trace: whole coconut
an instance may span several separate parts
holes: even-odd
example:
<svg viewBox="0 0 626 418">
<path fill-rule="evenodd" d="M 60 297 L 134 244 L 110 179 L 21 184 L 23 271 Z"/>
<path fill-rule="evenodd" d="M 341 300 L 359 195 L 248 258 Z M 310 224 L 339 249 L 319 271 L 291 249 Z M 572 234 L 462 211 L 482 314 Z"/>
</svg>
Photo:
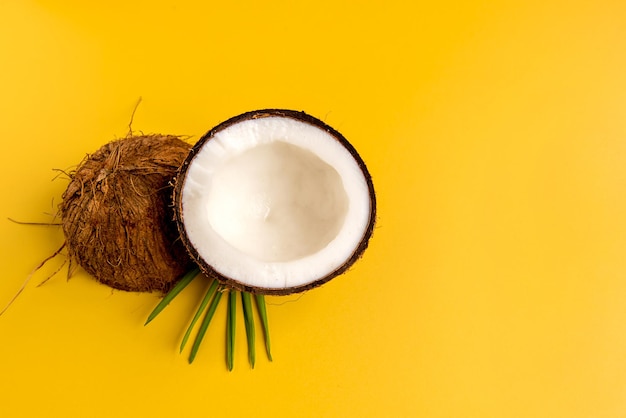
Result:
<svg viewBox="0 0 626 418">
<path fill-rule="evenodd" d="M 171 182 L 192 146 L 175 136 L 159 135 L 144 135 L 129 137 L 106 144 L 93 154 L 88 156 L 71 175 L 71 181 L 63 195 L 60 210 L 62 224 L 70 259 L 75 261 L 100 282 L 117 289 L 132 291 L 168 291 L 179 277 L 190 268 L 190 260 L 180 240 L 173 218 L 171 203 Z"/>
</svg>

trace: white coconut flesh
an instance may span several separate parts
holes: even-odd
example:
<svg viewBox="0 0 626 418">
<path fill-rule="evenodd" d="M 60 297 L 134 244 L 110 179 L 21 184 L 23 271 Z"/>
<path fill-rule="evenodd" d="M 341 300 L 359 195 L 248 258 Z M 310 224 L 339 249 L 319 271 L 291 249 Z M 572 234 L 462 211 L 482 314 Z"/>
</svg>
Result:
<svg viewBox="0 0 626 418">
<path fill-rule="evenodd" d="M 181 193 L 183 220 L 187 238 L 197 253 L 213 270 L 246 286 L 257 288 L 278 289 L 304 286 L 328 275 L 342 266 L 350 259 L 361 242 L 370 222 L 371 206 L 370 192 L 362 170 L 352 155 L 334 136 L 317 126 L 288 117 L 271 116 L 240 121 L 219 131 L 199 149 L 188 168 Z"/>
</svg>

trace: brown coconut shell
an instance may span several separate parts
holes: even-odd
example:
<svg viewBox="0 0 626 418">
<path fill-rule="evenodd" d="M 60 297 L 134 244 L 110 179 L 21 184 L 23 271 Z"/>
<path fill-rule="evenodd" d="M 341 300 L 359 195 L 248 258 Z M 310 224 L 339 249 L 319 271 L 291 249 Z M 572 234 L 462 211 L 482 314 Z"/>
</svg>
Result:
<svg viewBox="0 0 626 418">
<path fill-rule="evenodd" d="M 376 219 L 376 197 L 371 176 L 364 162 L 356 150 L 341 133 L 320 120 L 301 111 L 297 111 L 281 109 L 263 109 L 249 112 L 236 116 L 221 123 L 205 134 L 194 146 L 182 164 L 176 177 L 173 196 L 176 222 L 180 236 L 191 257 L 205 275 L 216 279 L 226 286 L 239 290 L 257 294 L 274 295 L 285 295 L 297 293 L 313 289 L 346 272 L 363 254 L 367 247 L 373 232 Z M 253 287 L 238 281 L 236 277 L 230 277 L 223 275 L 203 259 L 188 238 L 185 227 L 185 216 L 182 204 L 182 190 L 188 170 L 199 150 L 220 131 L 232 125 L 251 119 L 258 119 L 267 117 L 286 117 L 310 124 L 325 131 L 338 141 L 352 156 L 361 170 L 369 190 L 371 209 L 368 225 L 360 242 L 346 262 L 338 268 L 313 282 L 304 285 L 284 288 L 273 288 Z"/>
<path fill-rule="evenodd" d="M 179 277 L 189 269 L 191 261 L 179 238 L 171 207 L 172 179 L 192 146 L 176 136 L 157 135 L 132 136 L 106 144 L 97 151 L 87 157 L 71 175 L 71 181 L 63 195 L 60 210 L 62 225 L 70 258 L 81 266 L 97 280 L 113 288 L 129 291 L 168 291 Z"/>
</svg>

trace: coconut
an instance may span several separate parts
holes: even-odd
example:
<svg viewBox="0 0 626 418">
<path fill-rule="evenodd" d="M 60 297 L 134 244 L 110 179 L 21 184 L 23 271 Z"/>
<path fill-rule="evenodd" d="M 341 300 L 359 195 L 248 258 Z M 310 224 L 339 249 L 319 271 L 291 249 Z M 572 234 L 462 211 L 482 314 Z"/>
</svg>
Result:
<svg viewBox="0 0 626 418">
<path fill-rule="evenodd" d="M 193 259 L 204 273 L 235 289 L 261 294 L 285 295 L 310 289 L 325 283 L 346 271 L 363 253 L 373 232 L 376 210 L 375 194 L 371 177 L 363 161 L 353 146 L 337 131 L 323 122 L 303 112 L 275 109 L 267 109 L 246 113 L 227 120 L 211 130 L 198 141 L 183 163 L 177 175 L 174 191 L 175 219 L 183 242 Z"/>
<path fill-rule="evenodd" d="M 143 135 L 128 137 L 108 143 L 86 158 L 70 176 L 71 181 L 63 195 L 60 207 L 60 214 L 70 260 L 76 262 L 97 280 L 113 288 L 128 291 L 167 291 L 190 266 L 191 261 L 178 237 L 171 206 L 171 181 L 192 146 L 176 136 L 158 135 Z"/>
</svg>

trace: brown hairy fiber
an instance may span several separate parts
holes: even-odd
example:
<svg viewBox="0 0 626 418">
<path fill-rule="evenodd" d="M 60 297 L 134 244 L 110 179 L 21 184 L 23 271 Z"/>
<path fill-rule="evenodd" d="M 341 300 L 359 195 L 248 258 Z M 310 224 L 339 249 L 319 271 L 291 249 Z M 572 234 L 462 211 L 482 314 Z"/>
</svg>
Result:
<svg viewBox="0 0 626 418">
<path fill-rule="evenodd" d="M 153 135 L 132 136 L 108 143 L 84 160 L 72 175 L 71 182 L 64 193 L 60 209 L 63 229 L 70 258 L 74 260 L 99 281 L 114 288 L 129 291 L 167 291 L 190 266 L 190 260 L 180 240 L 173 218 L 171 203 L 171 182 L 192 146 L 175 136 Z"/>
</svg>

